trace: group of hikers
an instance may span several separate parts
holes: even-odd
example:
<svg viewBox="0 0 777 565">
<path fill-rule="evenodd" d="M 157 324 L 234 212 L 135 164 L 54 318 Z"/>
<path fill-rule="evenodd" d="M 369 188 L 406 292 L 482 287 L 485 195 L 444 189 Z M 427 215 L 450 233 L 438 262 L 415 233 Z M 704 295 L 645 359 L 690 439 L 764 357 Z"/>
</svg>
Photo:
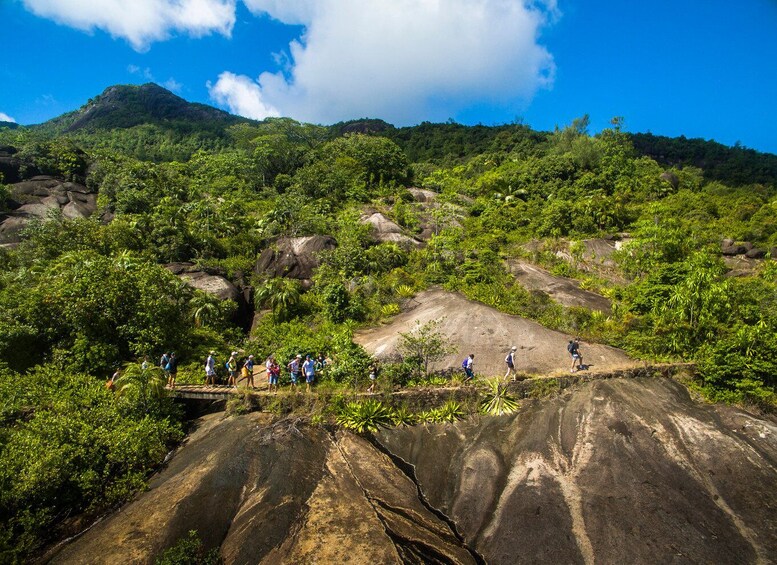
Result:
<svg viewBox="0 0 777 565">
<path fill-rule="evenodd" d="M 570 339 L 567 345 L 567 349 L 572 361 L 571 372 L 575 372 L 586 368 L 583 364 L 582 354 L 580 351 L 580 338 Z M 507 367 L 504 377 L 506 379 L 512 377 L 512 381 L 517 381 L 517 373 L 515 369 L 515 356 L 518 348 L 513 345 L 508 352 L 504 360 Z M 465 373 L 464 382 L 471 381 L 474 377 L 474 359 L 475 355 L 471 352 L 462 362 L 462 368 Z"/>
<path fill-rule="evenodd" d="M 306 391 L 310 392 L 311 388 L 317 377 L 327 366 L 328 359 L 322 352 L 315 358 L 311 355 L 302 356 L 298 354 L 285 364 L 291 384 L 292 390 L 296 390 L 303 379 L 306 385 Z M 254 379 L 256 363 L 254 355 L 249 355 L 241 362 L 238 351 L 232 351 L 228 359 L 224 364 L 227 374 L 226 386 L 237 387 L 239 382 L 244 381 L 248 389 L 257 389 Z M 269 355 L 264 364 L 264 370 L 267 376 L 268 391 L 278 392 L 281 371 L 281 367 L 274 355 Z M 216 385 L 218 378 L 216 368 L 216 351 L 210 351 L 204 365 L 206 385 Z"/>
<path fill-rule="evenodd" d="M 307 393 L 318 376 L 325 368 L 330 361 L 322 352 L 315 356 L 298 354 L 284 364 L 289 378 L 292 390 L 296 390 L 304 378 Z M 241 360 L 237 351 L 232 351 L 224 365 L 227 375 L 226 385 L 237 388 L 239 382 L 244 381 L 247 388 L 256 389 L 254 378 L 256 364 L 254 355 L 249 355 Z M 263 364 L 267 377 L 267 388 L 269 392 L 278 392 L 282 369 L 274 355 L 270 355 Z M 166 352 L 160 357 L 159 366 L 166 372 L 168 388 L 174 388 L 177 375 L 178 360 L 174 352 Z M 585 368 L 580 350 L 580 338 L 575 338 L 568 341 L 567 350 L 572 360 L 571 373 Z M 204 366 L 206 385 L 216 385 L 218 378 L 216 367 L 216 351 L 210 351 Z M 512 346 L 504 360 L 507 367 L 504 379 L 518 380 L 515 368 L 517 347 Z M 464 383 L 474 379 L 474 353 L 470 353 L 461 363 L 465 374 Z M 379 372 L 379 363 L 375 359 L 368 368 L 370 385 L 367 392 L 374 392 Z M 144 358 L 141 368 L 146 369 L 149 365 L 148 359 Z"/>
</svg>

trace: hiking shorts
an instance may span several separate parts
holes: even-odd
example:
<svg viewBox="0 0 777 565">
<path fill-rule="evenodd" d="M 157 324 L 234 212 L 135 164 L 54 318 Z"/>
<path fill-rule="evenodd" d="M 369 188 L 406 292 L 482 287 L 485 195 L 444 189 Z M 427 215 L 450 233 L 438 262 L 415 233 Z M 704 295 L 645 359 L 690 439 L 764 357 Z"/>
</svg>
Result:
<svg viewBox="0 0 777 565">
<path fill-rule="evenodd" d="M 299 376 L 299 373 L 295 373 L 291 372 L 290 375 L 291 383 L 293 384 L 297 384 Z"/>
</svg>

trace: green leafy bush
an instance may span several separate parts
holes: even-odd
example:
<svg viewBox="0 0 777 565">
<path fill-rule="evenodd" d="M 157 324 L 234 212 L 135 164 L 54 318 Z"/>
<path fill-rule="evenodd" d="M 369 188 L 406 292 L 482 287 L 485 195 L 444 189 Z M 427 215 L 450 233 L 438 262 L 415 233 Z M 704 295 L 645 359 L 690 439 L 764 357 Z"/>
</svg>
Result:
<svg viewBox="0 0 777 565">
<path fill-rule="evenodd" d="M 125 500 L 143 487 L 150 470 L 161 462 L 173 443 L 183 436 L 177 412 L 167 398 L 159 398 L 143 407 L 130 393 L 119 398 L 99 380 L 84 374 L 67 373 L 50 366 L 36 368 L 25 376 L 0 368 L 0 397 L 5 399 L 0 412 L 0 561 L 11 562 L 22 560 L 47 540 L 58 535 L 64 517 L 84 512 L 95 514 Z"/>
<path fill-rule="evenodd" d="M 165 550 L 155 561 L 155 565 L 218 565 L 221 561 L 219 556 L 218 547 L 206 552 L 199 534 L 196 530 L 191 530 L 186 537 L 182 538 L 171 547 Z"/>
</svg>

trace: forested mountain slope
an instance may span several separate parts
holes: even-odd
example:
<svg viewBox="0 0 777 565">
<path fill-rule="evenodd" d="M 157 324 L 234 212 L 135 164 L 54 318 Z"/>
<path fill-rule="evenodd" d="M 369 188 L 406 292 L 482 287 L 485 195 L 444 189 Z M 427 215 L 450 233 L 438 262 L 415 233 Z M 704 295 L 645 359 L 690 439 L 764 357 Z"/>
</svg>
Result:
<svg viewBox="0 0 777 565">
<path fill-rule="evenodd" d="M 327 127 L 280 118 L 253 122 L 184 101 L 156 86 L 138 87 L 113 87 L 78 111 L 40 126 L 0 130 L 0 397 L 0 560 L 21 561 L 133 494 L 182 434 L 182 414 L 164 393 L 164 372 L 139 365 L 145 357 L 155 366 L 164 351 L 177 353 L 179 382 L 203 383 L 205 358 L 215 350 L 221 377 L 230 351 L 262 360 L 272 353 L 284 364 L 298 355 L 324 353 L 333 361 L 318 380 L 333 400 L 319 421 L 334 423 L 348 396 L 361 389 L 375 359 L 353 339 L 393 321 L 408 321 L 414 298 L 438 292 L 494 313 L 493 320 L 524 320 L 514 327 L 535 327 L 554 336 L 580 336 L 591 350 L 617 351 L 618 359 L 697 363 L 689 388 L 711 400 L 738 403 L 756 410 L 773 411 L 777 381 L 777 191 L 771 171 L 774 157 L 733 147 L 699 159 L 693 140 L 673 140 L 674 149 L 653 157 L 615 121 L 612 128 L 589 136 L 585 117 L 555 132 L 536 132 L 521 124 L 470 127 L 450 123 L 401 128 L 366 118 Z M 461 378 L 460 357 L 446 374 L 434 373 L 426 350 L 401 347 L 379 360 L 381 392 L 416 386 L 447 386 Z M 575 303 L 530 281 L 516 265 L 528 266 L 561 288 L 586 291 L 591 302 Z M 449 356 L 451 337 L 422 322 L 396 343 L 437 343 Z M 502 332 L 490 344 L 487 378 L 520 336 Z M 126 376 L 112 392 L 104 383 L 119 368 Z M 544 368 L 569 362 L 563 349 L 558 360 L 542 359 Z M 460 350 L 473 345 L 458 331 Z"/>
</svg>

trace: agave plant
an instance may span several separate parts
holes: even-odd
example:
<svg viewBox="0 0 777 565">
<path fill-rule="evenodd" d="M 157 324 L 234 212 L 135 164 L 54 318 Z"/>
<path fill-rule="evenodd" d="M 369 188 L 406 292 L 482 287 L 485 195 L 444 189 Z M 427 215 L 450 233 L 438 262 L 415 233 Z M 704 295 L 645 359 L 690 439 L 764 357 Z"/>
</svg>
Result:
<svg viewBox="0 0 777 565">
<path fill-rule="evenodd" d="M 488 388 L 486 396 L 482 401 L 480 406 L 481 412 L 491 415 L 496 415 L 509 414 L 515 412 L 519 407 L 518 401 L 507 393 L 507 384 L 502 382 L 498 378 L 485 381 Z"/>
<path fill-rule="evenodd" d="M 417 415 L 419 421 L 426 423 L 437 423 L 442 422 L 442 414 L 440 408 L 434 408 L 422 412 Z"/>
<path fill-rule="evenodd" d="M 418 421 L 418 417 L 405 406 L 401 406 L 393 411 L 392 420 L 395 426 L 407 426 L 414 425 Z"/>
<path fill-rule="evenodd" d="M 454 400 L 448 400 L 443 406 L 439 408 L 441 419 L 446 422 L 454 422 L 464 417 L 465 413 L 460 403 Z"/>
<path fill-rule="evenodd" d="M 400 285 L 395 289 L 398 295 L 403 298 L 408 298 L 412 297 L 415 293 L 413 287 L 406 285 Z"/>
<path fill-rule="evenodd" d="M 380 427 L 388 427 L 392 422 L 392 410 L 381 402 L 374 399 L 370 399 L 362 402 L 351 402 L 345 405 L 337 417 L 337 424 L 358 433 L 371 432 L 377 432 Z"/>
<path fill-rule="evenodd" d="M 464 417 L 465 413 L 460 403 L 454 400 L 450 400 L 443 404 L 442 406 L 425 411 L 418 414 L 418 420 L 427 423 L 431 423 L 454 422 Z"/>
</svg>

